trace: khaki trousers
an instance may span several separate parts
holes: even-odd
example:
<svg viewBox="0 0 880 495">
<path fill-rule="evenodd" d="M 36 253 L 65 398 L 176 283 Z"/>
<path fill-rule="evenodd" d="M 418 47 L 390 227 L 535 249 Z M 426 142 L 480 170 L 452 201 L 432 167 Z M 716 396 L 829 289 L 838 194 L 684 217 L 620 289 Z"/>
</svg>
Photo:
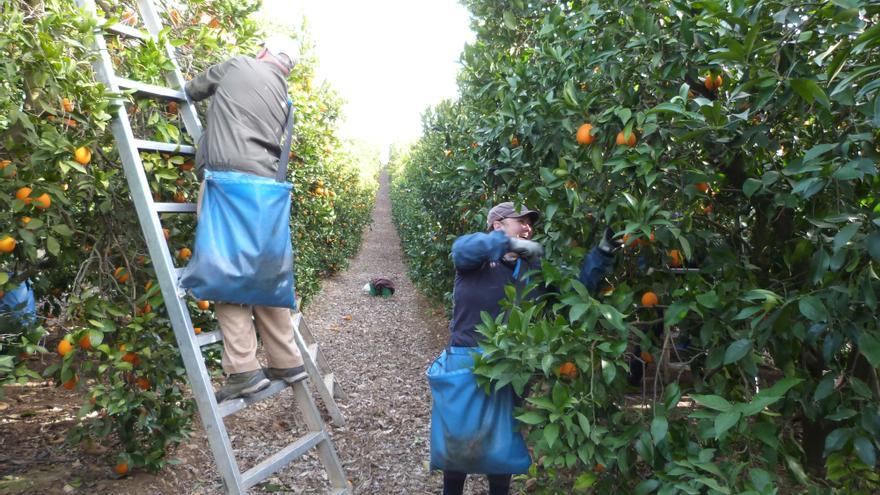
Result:
<svg viewBox="0 0 880 495">
<path fill-rule="evenodd" d="M 290 309 L 284 308 L 217 303 L 215 309 L 219 326 L 223 336 L 224 350 L 222 357 L 222 368 L 227 374 L 240 373 L 256 370 L 261 367 L 256 357 L 257 341 L 255 330 L 259 332 L 267 356 L 268 368 L 290 368 L 303 365 L 303 360 L 294 340 Z"/>
</svg>

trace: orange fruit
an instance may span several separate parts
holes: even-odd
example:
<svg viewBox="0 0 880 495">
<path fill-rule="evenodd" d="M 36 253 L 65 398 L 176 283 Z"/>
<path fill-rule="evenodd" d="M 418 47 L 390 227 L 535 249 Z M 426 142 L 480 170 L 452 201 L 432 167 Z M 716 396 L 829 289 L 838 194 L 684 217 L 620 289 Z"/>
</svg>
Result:
<svg viewBox="0 0 880 495">
<path fill-rule="evenodd" d="M 200 300 L 197 303 L 197 307 L 201 310 L 208 310 L 210 307 L 210 301 Z"/>
<path fill-rule="evenodd" d="M 33 199 L 34 206 L 39 209 L 44 209 L 42 210 L 48 209 L 51 205 L 51 198 L 48 193 L 44 193 L 39 196 Z"/>
<path fill-rule="evenodd" d="M 323 196 L 325 191 L 323 187 L 317 187 L 315 190 L 315 194 L 318 196 Z"/>
<path fill-rule="evenodd" d="M 576 140 L 578 144 L 584 145 L 588 145 L 593 143 L 595 139 L 594 136 L 591 135 L 592 125 L 588 123 L 583 123 L 578 129 L 576 133 Z"/>
<path fill-rule="evenodd" d="M 166 106 L 166 112 L 170 114 L 177 114 L 178 112 L 178 105 L 176 101 L 170 101 Z"/>
<path fill-rule="evenodd" d="M 62 107 L 64 111 L 69 113 L 73 111 L 74 109 L 74 104 L 67 98 L 63 98 L 62 101 Z"/>
<path fill-rule="evenodd" d="M 74 154 L 74 160 L 81 165 L 86 165 L 90 162 L 91 158 L 91 152 L 89 148 L 84 146 L 82 146 L 75 149 Z"/>
<path fill-rule="evenodd" d="M 90 338 L 88 333 L 87 333 L 80 337 L 80 338 L 78 342 L 80 348 L 81 348 L 85 350 L 91 350 L 92 346 Z"/>
<path fill-rule="evenodd" d="M 123 267 L 117 267 L 114 272 L 114 276 L 118 281 L 120 283 L 126 283 L 130 277 L 128 271 Z"/>
<path fill-rule="evenodd" d="M 175 27 L 179 25 L 181 22 L 181 16 L 179 12 L 175 9 L 171 9 L 169 13 L 169 17 L 171 22 Z"/>
<path fill-rule="evenodd" d="M 77 127 L 78 123 L 73 119 L 66 119 L 65 123 L 66 123 L 67 126 L 72 127 Z"/>
<path fill-rule="evenodd" d="M 144 291 L 149 291 L 149 289 L 153 286 L 153 282 L 152 280 L 148 280 L 144 287 Z"/>
<path fill-rule="evenodd" d="M 73 390 L 77 384 L 78 378 L 75 374 L 75 376 L 63 383 L 62 387 L 68 390 Z"/>
<path fill-rule="evenodd" d="M 141 389 L 145 391 L 150 389 L 151 385 L 149 380 L 147 378 L 143 377 L 139 377 L 135 382 L 137 386 Z"/>
<path fill-rule="evenodd" d="M 714 210 L 713 204 L 709 204 L 702 207 L 702 213 L 706 215 L 710 215 Z"/>
<path fill-rule="evenodd" d="M 128 473 L 129 469 L 128 464 L 125 462 L 120 462 L 114 467 L 114 471 L 120 476 L 124 476 Z"/>
<path fill-rule="evenodd" d="M 191 257 L 192 253 L 190 249 L 186 247 L 182 248 L 178 251 L 178 257 L 182 260 L 186 261 L 187 260 Z"/>
<path fill-rule="evenodd" d="M 186 201 L 184 193 L 180 191 L 177 191 L 173 196 L 173 201 L 177 203 L 183 203 Z"/>
<path fill-rule="evenodd" d="M 57 350 L 58 354 L 63 357 L 73 350 L 73 347 L 69 341 L 63 339 L 58 343 Z"/>
<path fill-rule="evenodd" d="M 606 469 L 604 465 L 600 463 L 598 463 L 594 466 L 594 470 L 596 473 L 600 473 L 605 471 Z"/>
<path fill-rule="evenodd" d="M 0 170 L 2 170 L 12 163 L 11 160 L 7 160 L 9 159 L 0 161 Z"/>
<path fill-rule="evenodd" d="M 519 140 L 517 136 L 512 136 L 510 139 L 510 144 L 512 147 L 516 147 L 520 144 Z"/>
<path fill-rule="evenodd" d="M 710 187 L 708 183 L 702 182 L 701 183 L 697 183 L 695 186 L 698 190 L 704 193 L 708 193 L 710 189 Z"/>
<path fill-rule="evenodd" d="M 200 334 L 202 331 L 201 327 L 194 327 L 194 333 L 196 334 Z"/>
<path fill-rule="evenodd" d="M 670 265 L 673 267 L 681 267 L 683 258 L 679 250 L 671 250 L 667 253 L 670 259 Z"/>
<path fill-rule="evenodd" d="M 559 375 L 564 377 L 571 378 L 575 378 L 578 374 L 578 370 L 575 364 L 569 361 L 567 361 L 560 366 L 559 371 Z"/>
<path fill-rule="evenodd" d="M 708 91 L 714 91 L 715 87 L 715 78 L 710 74 L 709 74 L 705 77 L 704 81 L 704 85 Z"/>
<path fill-rule="evenodd" d="M 717 75 L 715 79 L 715 87 L 716 89 L 720 89 L 723 84 L 723 79 L 721 75 Z"/>
<path fill-rule="evenodd" d="M 184 172 L 192 170 L 194 167 L 193 161 L 189 160 L 179 165 L 180 170 Z"/>
<path fill-rule="evenodd" d="M 636 140 L 637 140 L 635 132 L 631 132 L 628 138 L 625 137 L 624 131 L 620 131 L 616 137 L 616 145 L 626 145 L 633 148 L 636 144 Z"/>
<path fill-rule="evenodd" d="M 648 291 L 643 294 L 641 300 L 642 305 L 646 307 L 651 307 L 656 305 L 659 301 L 658 296 L 654 292 Z"/>
<path fill-rule="evenodd" d="M 139 313 L 143 315 L 152 312 L 152 308 L 150 304 L 146 303 L 139 311 Z"/>
<path fill-rule="evenodd" d="M 138 360 L 138 355 L 134 352 L 130 352 L 130 351 L 125 353 L 121 359 L 122 361 L 127 362 L 128 362 L 134 365 Z M 122 352 L 125 348 L 123 344 L 121 347 L 120 345 L 120 349 Z"/>
<path fill-rule="evenodd" d="M 137 17 L 135 13 L 131 10 L 126 10 L 123 14 L 121 18 L 122 23 L 130 26 L 134 26 L 137 21 Z"/>
<path fill-rule="evenodd" d="M 32 220 L 31 217 L 25 216 L 21 218 L 20 221 L 23 226 L 25 226 Z"/>
<path fill-rule="evenodd" d="M 16 199 L 22 200 L 25 204 L 31 204 L 31 198 L 29 197 L 32 191 L 31 187 L 21 187 L 16 191 L 15 195 Z"/>
<path fill-rule="evenodd" d="M 0 252 L 5 253 L 11 253 L 15 248 L 17 241 L 13 238 L 7 235 L 0 240 Z"/>
<path fill-rule="evenodd" d="M 642 351 L 640 354 L 640 357 L 643 362 L 647 364 L 651 364 L 654 360 L 652 354 L 646 351 Z"/>
</svg>

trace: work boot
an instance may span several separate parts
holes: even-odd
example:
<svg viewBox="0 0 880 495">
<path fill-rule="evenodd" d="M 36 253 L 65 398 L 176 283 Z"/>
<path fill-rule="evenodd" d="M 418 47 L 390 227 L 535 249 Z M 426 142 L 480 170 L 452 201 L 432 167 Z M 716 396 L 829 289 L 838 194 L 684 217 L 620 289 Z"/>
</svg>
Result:
<svg viewBox="0 0 880 495">
<path fill-rule="evenodd" d="M 227 379 L 225 384 L 220 390 L 215 393 L 216 403 L 220 403 L 226 400 L 249 396 L 264 389 L 270 385 L 270 380 L 267 379 L 262 369 L 258 369 L 253 371 L 230 374 Z"/>
<path fill-rule="evenodd" d="M 303 365 L 291 368 L 268 368 L 264 369 L 266 376 L 271 380 L 282 380 L 289 384 L 292 384 L 306 377 L 307 376 Z"/>
</svg>

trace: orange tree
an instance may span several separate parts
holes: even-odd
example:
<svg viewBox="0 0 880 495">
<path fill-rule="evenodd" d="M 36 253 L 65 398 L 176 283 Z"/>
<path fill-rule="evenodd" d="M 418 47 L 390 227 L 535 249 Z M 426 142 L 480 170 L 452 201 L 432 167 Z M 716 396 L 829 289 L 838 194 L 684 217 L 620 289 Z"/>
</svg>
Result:
<svg viewBox="0 0 880 495">
<path fill-rule="evenodd" d="M 748 493 L 807 492 L 874 493 L 878 487 L 876 465 L 880 434 L 880 333 L 876 318 L 880 237 L 878 158 L 880 9 L 869 2 L 633 2 L 575 1 L 566 3 L 470 0 L 477 40 L 463 51 L 459 102 L 441 104 L 425 116 L 424 136 L 412 149 L 396 158 L 395 215 L 415 271 L 450 289 L 449 241 L 461 232 L 482 230 L 487 206 L 499 199 L 517 199 L 543 212 L 539 238 L 548 252 L 542 279 L 560 289 L 552 298 L 510 307 L 508 320 L 485 321 L 486 353 L 476 366 L 479 374 L 520 390 L 532 380 L 531 393 L 520 413 L 536 458 L 531 474 L 546 491 L 595 489 L 597 493 Z M 573 269 L 607 224 L 628 243 L 602 293 L 590 295 L 572 277 Z M 661 342 L 645 331 L 657 320 L 682 348 L 687 369 L 676 381 L 649 376 L 639 397 L 625 394 L 630 362 L 659 360 Z M 578 373 L 559 372 L 567 361 L 576 364 Z M 645 351 L 633 357 L 635 342 Z"/>
<path fill-rule="evenodd" d="M 5 75 L 0 86 L 0 140 L 0 246 L 12 246 L 0 250 L 0 291 L 9 291 L 30 278 L 39 298 L 38 321 L 29 327 L 5 322 L 0 337 L 0 383 L 23 381 L 38 375 L 29 368 L 29 354 L 47 351 L 62 355 L 44 373 L 66 389 L 80 392 L 84 402 L 70 439 L 75 442 L 113 435 L 118 442 L 117 461 L 131 467 L 160 468 L 167 460 L 168 448 L 188 434 L 193 408 L 182 387 L 185 375 L 108 126 L 111 112 L 120 96 L 130 115 L 136 136 L 159 141 L 189 143 L 174 105 L 126 94 L 116 96 L 95 80 L 91 67 L 96 54 L 90 50 L 92 29 L 101 24 L 65 1 L 34 2 L 3 0 L 0 12 L 0 64 Z M 317 292 L 317 277 L 338 270 L 356 249 L 374 197 L 375 184 L 357 179 L 358 157 L 348 153 L 335 135 L 340 103 L 330 87 L 311 88 L 315 61 L 306 42 L 302 62 L 290 76 L 291 95 L 298 108 L 297 131 L 289 176 L 295 186 L 293 227 L 297 233 L 299 293 L 306 299 Z M 261 28 L 248 17 L 260 3 L 193 0 L 185 2 L 158 2 L 169 28 L 164 34 L 176 46 L 184 73 L 190 75 L 232 55 L 254 53 Z M 190 158 L 173 154 L 141 154 L 155 201 L 194 201 L 198 187 Z M 161 70 L 170 66 L 161 44 L 108 37 L 110 56 L 120 75 L 148 83 L 164 84 Z M 177 264 L 181 267 L 192 253 L 194 218 L 180 215 L 162 218 L 168 243 Z M 133 2 L 98 2 L 103 17 L 141 27 Z M 207 330 L 214 326 L 210 303 L 190 301 L 195 326 Z M 319 196 L 310 191 L 315 181 L 325 181 L 329 194 Z M 302 218 L 314 228 L 300 228 Z"/>
</svg>

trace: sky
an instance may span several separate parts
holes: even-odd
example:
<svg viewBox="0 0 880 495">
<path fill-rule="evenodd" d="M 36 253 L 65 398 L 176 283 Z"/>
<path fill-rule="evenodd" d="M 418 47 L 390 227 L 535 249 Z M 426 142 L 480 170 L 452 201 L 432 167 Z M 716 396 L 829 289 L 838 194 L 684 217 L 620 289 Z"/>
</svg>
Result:
<svg viewBox="0 0 880 495">
<path fill-rule="evenodd" d="M 297 29 L 305 16 L 319 63 L 316 75 L 318 81 L 325 80 L 347 101 L 342 111 L 346 118 L 340 129 L 341 137 L 363 140 L 379 146 L 384 157 L 390 144 L 415 141 L 421 134 L 421 115 L 425 109 L 445 99 L 457 97 L 456 75 L 460 67 L 459 58 L 465 43 L 473 41 L 474 36 L 469 26 L 469 12 L 455 0 L 337 0 L 263 0 L 263 14 L 272 20 Z"/>
</svg>

